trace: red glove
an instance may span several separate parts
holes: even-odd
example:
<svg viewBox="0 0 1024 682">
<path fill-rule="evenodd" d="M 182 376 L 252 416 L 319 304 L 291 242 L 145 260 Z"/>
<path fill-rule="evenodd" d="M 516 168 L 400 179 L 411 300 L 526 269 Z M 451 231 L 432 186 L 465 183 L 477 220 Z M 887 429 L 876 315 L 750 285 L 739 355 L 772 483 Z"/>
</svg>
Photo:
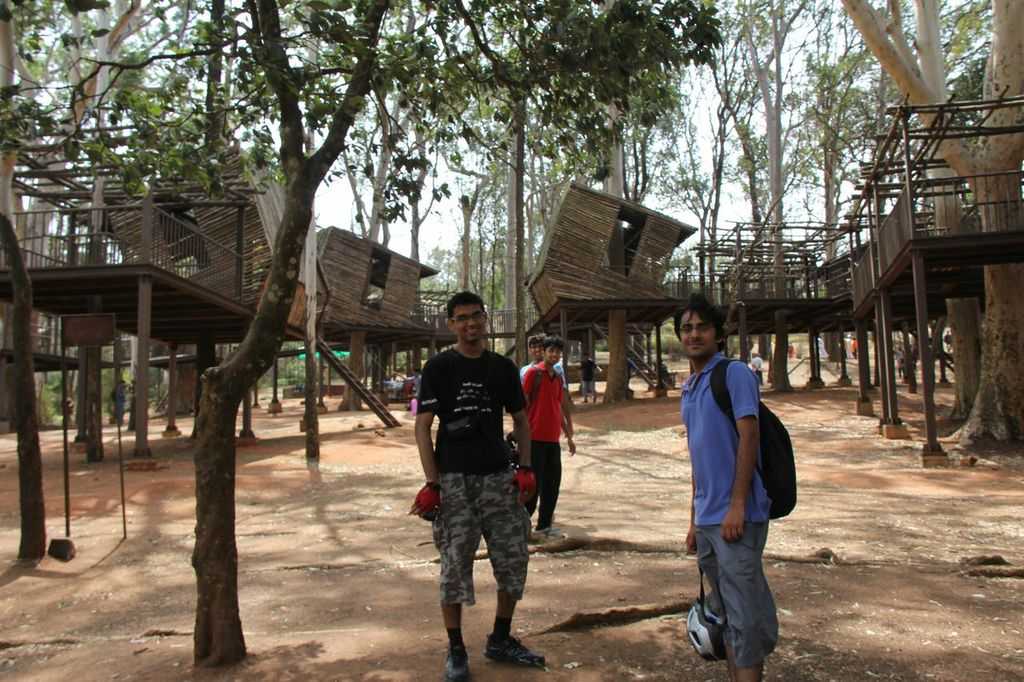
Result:
<svg viewBox="0 0 1024 682">
<path fill-rule="evenodd" d="M 440 484 L 427 482 L 420 490 L 417 494 L 409 513 L 424 516 L 428 514 L 433 514 L 439 508 L 441 500 L 440 493 Z"/>
<path fill-rule="evenodd" d="M 520 491 L 519 498 L 520 503 L 524 503 L 528 500 L 533 497 L 536 492 L 536 477 L 531 467 L 525 465 L 521 465 L 515 470 L 514 480 L 515 484 Z"/>
</svg>

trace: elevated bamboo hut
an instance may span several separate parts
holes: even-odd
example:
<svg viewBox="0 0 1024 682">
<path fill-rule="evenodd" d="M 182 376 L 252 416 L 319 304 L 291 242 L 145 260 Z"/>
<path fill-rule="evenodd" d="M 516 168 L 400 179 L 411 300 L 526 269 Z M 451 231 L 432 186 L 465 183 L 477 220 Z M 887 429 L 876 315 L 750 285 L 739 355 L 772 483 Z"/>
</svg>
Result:
<svg viewBox="0 0 1024 682">
<path fill-rule="evenodd" d="M 624 311 L 628 331 L 635 337 L 645 336 L 681 307 L 679 291 L 665 282 L 673 251 L 687 238 L 695 233 L 696 229 L 641 205 L 573 183 L 567 188 L 553 223 L 546 233 L 538 268 L 529 279 L 528 288 L 539 315 L 533 330 L 552 328 L 559 330 L 564 338 L 580 338 L 588 352 L 593 346 L 593 335 L 604 336 L 609 311 Z M 658 383 L 657 372 L 650 367 L 643 353 L 627 343 L 628 355 L 651 385 Z"/>
</svg>

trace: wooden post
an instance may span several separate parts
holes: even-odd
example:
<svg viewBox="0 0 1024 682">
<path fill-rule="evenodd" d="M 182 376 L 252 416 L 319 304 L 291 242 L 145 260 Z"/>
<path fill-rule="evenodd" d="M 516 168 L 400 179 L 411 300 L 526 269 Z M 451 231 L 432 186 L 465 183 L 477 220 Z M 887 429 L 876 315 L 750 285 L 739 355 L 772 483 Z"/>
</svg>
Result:
<svg viewBox="0 0 1024 682">
<path fill-rule="evenodd" d="M 875 386 L 879 387 L 881 403 L 881 412 L 879 424 L 880 431 L 884 424 L 890 423 L 891 419 L 889 411 L 888 390 L 888 384 L 880 380 L 882 375 L 881 367 L 883 363 L 882 359 L 883 349 L 881 329 L 880 314 L 881 305 L 880 301 L 876 301 L 875 307 L 876 311 L 874 341 L 873 345 L 875 356 Z"/>
<path fill-rule="evenodd" d="M 839 352 L 840 376 L 837 382 L 837 386 L 847 387 L 853 385 L 849 376 L 847 366 L 847 351 L 845 331 L 841 326 L 838 333 L 839 343 Z"/>
<path fill-rule="evenodd" d="M 155 217 L 155 211 L 152 194 L 146 194 L 143 199 L 142 206 L 141 227 L 140 250 L 139 258 L 142 263 L 151 263 L 153 260 L 153 237 Z"/>
<path fill-rule="evenodd" d="M 924 466 L 948 465 L 948 460 L 937 440 L 937 429 L 934 396 L 935 383 L 934 366 L 929 338 L 926 277 L 924 257 L 920 251 L 911 251 L 918 346 L 922 377 L 922 396 L 925 419 L 926 442 L 922 452 L 922 462 Z"/>
<path fill-rule="evenodd" d="M 868 344 L 867 323 L 865 319 L 855 321 L 856 335 L 858 350 L 857 358 L 858 366 L 858 396 L 856 410 L 859 416 L 873 416 L 873 405 L 868 391 L 870 386 L 870 375 L 869 358 L 870 348 Z"/>
<path fill-rule="evenodd" d="M 888 421 L 882 425 L 882 433 L 884 437 L 892 439 L 904 439 L 909 437 L 909 432 L 899 417 L 897 385 L 896 381 L 893 349 L 891 301 L 888 289 L 879 289 L 879 296 L 881 315 L 881 331 L 879 335 L 882 367 L 881 372 L 881 380 L 884 387 L 882 396 L 888 405 Z"/>
<path fill-rule="evenodd" d="M 167 438 L 180 436 L 180 431 L 176 425 L 177 399 L 178 382 L 176 357 L 177 353 L 177 343 L 169 343 L 168 370 L 168 388 L 167 411 L 167 422 L 162 437 Z"/>
<path fill-rule="evenodd" d="M 365 343 L 366 333 L 362 331 L 351 332 L 349 348 L 350 353 L 349 360 L 349 367 L 358 380 L 363 381 L 365 374 Z M 356 411 L 361 409 L 361 399 L 357 393 L 348 387 L 347 392 L 348 399 L 345 402 L 349 411 Z M 432 342 L 432 351 L 434 346 Z"/>
<path fill-rule="evenodd" d="M 738 325 L 739 349 L 740 360 L 746 364 L 750 362 L 750 349 L 746 305 L 742 302 L 737 303 Z"/>
<path fill-rule="evenodd" d="M 567 328 L 567 314 L 564 306 L 559 306 L 559 323 L 560 325 L 559 330 L 563 343 L 568 343 Z"/>
<path fill-rule="evenodd" d="M 428 347 L 428 359 L 434 357 L 437 353 L 437 336 L 431 336 Z"/>
<path fill-rule="evenodd" d="M 148 374 L 150 363 L 150 344 L 152 301 L 152 279 L 144 274 L 138 281 L 138 311 L 137 315 L 138 361 L 138 371 L 135 380 L 134 400 L 135 424 L 135 457 L 148 457 L 152 455 L 148 442 Z"/>
<path fill-rule="evenodd" d="M 319 374 L 319 382 L 316 399 L 317 409 L 319 414 L 323 414 L 327 412 L 327 408 L 325 402 L 325 395 L 326 391 L 325 376 L 327 362 L 322 353 L 317 353 L 317 357 Z"/>
<path fill-rule="evenodd" d="M 818 343 L 819 335 L 817 330 L 813 328 L 808 332 L 809 352 L 808 357 L 810 368 L 810 376 L 806 385 L 807 389 L 816 389 L 824 387 L 824 383 L 821 377 L 821 361 Z"/>
<path fill-rule="evenodd" d="M 655 358 L 656 362 L 655 369 L 657 378 L 655 392 L 655 397 L 663 397 L 667 396 L 668 388 L 665 386 L 664 377 L 661 370 L 662 364 L 662 350 L 661 323 L 655 325 Z"/>
<path fill-rule="evenodd" d="M 282 411 L 282 407 L 278 397 L 278 365 L 279 359 L 276 353 L 272 365 L 272 399 L 268 407 L 268 413 L 272 415 L 278 414 Z"/>
<path fill-rule="evenodd" d="M 238 208 L 236 222 L 236 275 L 235 279 L 236 295 L 241 298 L 244 280 L 244 228 L 246 207 L 243 205 Z"/>
</svg>

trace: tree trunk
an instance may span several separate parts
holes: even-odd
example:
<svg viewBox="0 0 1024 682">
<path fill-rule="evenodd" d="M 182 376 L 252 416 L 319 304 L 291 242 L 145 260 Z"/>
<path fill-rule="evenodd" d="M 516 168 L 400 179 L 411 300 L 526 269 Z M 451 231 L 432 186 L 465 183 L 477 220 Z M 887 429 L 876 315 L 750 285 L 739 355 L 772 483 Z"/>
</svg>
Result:
<svg viewBox="0 0 1024 682">
<path fill-rule="evenodd" d="M 986 305 L 982 330 L 982 357 L 979 389 L 969 417 L 961 433 L 961 440 L 967 444 L 981 439 L 1016 440 L 1024 439 L 1024 299 L 1020 295 L 1020 284 L 1024 279 L 1024 264 L 986 266 L 985 273 Z M 958 384 L 960 380 L 960 367 L 956 366 Z"/>
<path fill-rule="evenodd" d="M 235 431 L 236 417 L 242 393 L 248 388 L 238 379 L 230 386 L 221 383 L 224 377 L 219 368 L 212 368 L 203 374 L 201 381 L 204 385 L 197 424 L 199 436 L 195 457 L 196 483 L 196 540 L 191 562 L 197 577 L 196 620 L 194 630 L 194 660 L 196 665 L 207 667 L 230 664 L 242 660 L 247 653 L 239 612 L 237 575 L 238 555 L 235 537 L 235 470 L 236 466 Z"/>
<path fill-rule="evenodd" d="M 320 390 L 319 391 L 317 352 L 316 343 L 307 335 L 305 343 L 305 402 L 304 406 L 305 446 L 307 460 L 319 460 L 319 439 L 318 406 Z"/>
<path fill-rule="evenodd" d="M 460 204 L 463 221 L 462 232 L 460 243 L 460 254 L 459 287 L 462 290 L 469 290 L 470 286 L 471 254 L 471 234 L 472 216 L 474 208 L 473 202 L 468 195 L 463 195 L 460 199 Z"/>
<path fill-rule="evenodd" d="M 1024 264 L 985 266 L 984 273 L 986 302 L 982 332 L 982 358 L 979 390 L 969 417 L 961 432 L 961 441 L 966 443 L 989 438 L 1002 441 L 1024 439 L 1024 297 L 1020 297 L 1020 282 L 1024 280 Z M 999 208 L 982 211 L 982 227 L 984 232 L 996 232 L 1018 227 L 1024 215 L 1020 208 L 1020 175 L 1013 173 L 980 180 L 974 188 L 979 206 L 995 206 Z"/>
<path fill-rule="evenodd" d="M 775 391 L 782 392 L 788 392 L 793 390 L 788 374 L 788 325 L 786 311 L 780 310 L 775 313 L 775 338 L 771 366 L 772 385 Z"/>
<path fill-rule="evenodd" d="M 350 337 L 348 365 L 350 369 L 361 383 L 365 376 L 365 332 L 352 332 Z M 361 397 L 350 387 L 348 387 L 346 404 L 349 411 L 356 411 L 361 409 Z"/>
<path fill-rule="evenodd" d="M 526 104 L 525 100 L 518 103 L 515 118 L 515 195 L 514 199 L 515 211 L 515 268 L 513 276 L 515 287 L 515 336 L 516 342 L 515 353 L 517 366 L 523 366 L 527 362 L 526 318 L 525 229 L 524 201 L 525 197 L 525 140 Z"/>
<path fill-rule="evenodd" d="M 0 214 L 0 245 L 7 250 L 7 261 L 12 283 L 13 297 L 11 317 L 4 322 L 10 325 L 13 341 L 14 365 L 14 395 L 21 398 L 13 400 L 13 418 L 17 439 L 17 445 L 21 531 L 18 560 L 39 561 L 46 553 L 45 511 L 43 489 L 41 455 L 38 431 L 37 405 L 35 400 L 34 363 L 32 352 L 30 322 L 32 311 L 32 284 L 21 256 L 13 226 L 4 209 Z"/>
<path fill-rule="evenodd" d="M 608 312 L 608 328 L 607 341 L 609 357 L 609 362 L 606 380 L 606 387 L 603 399 L 603 403 L 613 403 L 625 400 L 627 396 L 628 380 L 628 364 L 626 360 L 626 310 L 613 310 Z"/>
<path fill-rule="evenodd" d="M 955 400 L 951 416 L 955 419 L 965 419 L 969 416 L 979 387 L 981 372 L 981 312 L 977 298 L 968 299 L 946 299 L 947 320 L 953 339 L 952 346 L 953 368 L 955 379 Z"/>
</svg>

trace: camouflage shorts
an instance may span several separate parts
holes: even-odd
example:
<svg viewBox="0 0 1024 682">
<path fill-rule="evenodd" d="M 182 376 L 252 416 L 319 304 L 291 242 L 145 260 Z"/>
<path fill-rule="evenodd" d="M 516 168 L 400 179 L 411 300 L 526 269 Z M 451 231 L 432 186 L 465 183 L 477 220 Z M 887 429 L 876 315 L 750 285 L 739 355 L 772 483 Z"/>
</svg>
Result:
<svg viewBox="0 0 1024 682">
<path fill-rule="evenodd" d="M 446 473 L 441 475 L 441 509 L 433 523 L 433 541 L 440 553 L 440 598 L 442 604 L 475 604 L 475 595 L 473 581 L 474 556 L 479 546 L 481 535 L 485 539 L 494 576 L 499 590 L 506 592 L 516 599 L 521 599 L 526 581 L 528 558 L 527 540 L 531 523 L 523 506 L 518 503 L 512 472 L 508 471 L 485 475 Z"/>
</svg>

